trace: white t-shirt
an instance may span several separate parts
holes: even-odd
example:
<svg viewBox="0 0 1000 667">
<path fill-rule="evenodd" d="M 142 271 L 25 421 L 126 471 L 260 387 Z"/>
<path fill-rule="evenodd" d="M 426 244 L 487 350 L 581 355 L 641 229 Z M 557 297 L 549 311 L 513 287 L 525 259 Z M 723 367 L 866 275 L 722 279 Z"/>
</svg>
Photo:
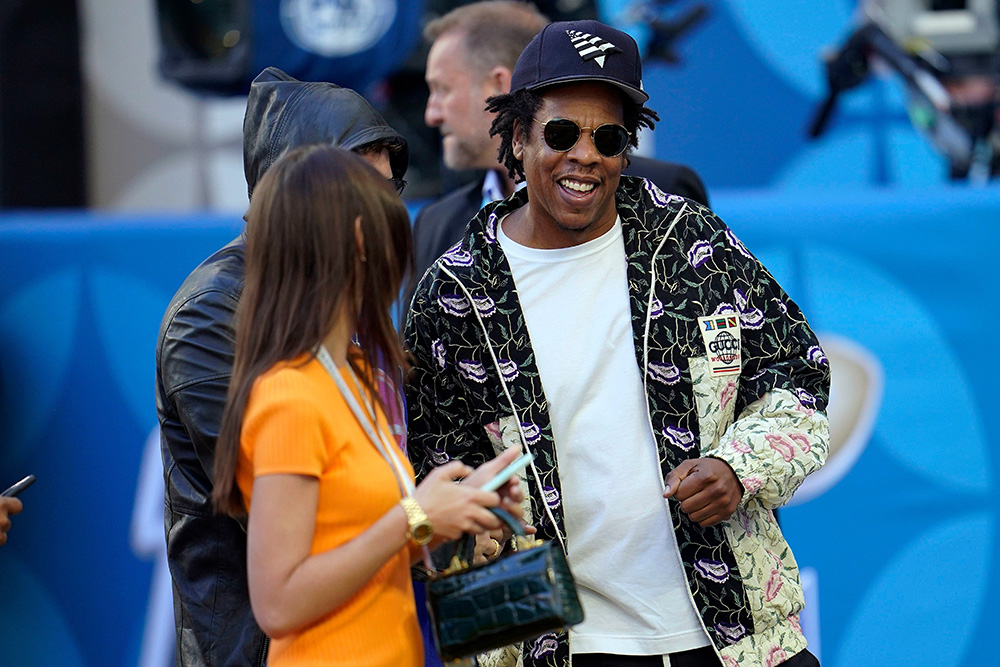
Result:
<svg viewBox="0 0 1000 667">
<path fill-rule="evenodd" d="M 620 218 L 613 228 L 599 238 L 577 246 L 558 249 L 534 249 L 515 243 L 499 227 L 497 236 L 510 264 L 548 404 L 557 455 L 569 562 L 580 592 L 586 620 L 570 630 L 570 652 L 634 655 L 668 654 L 710 644 L 688 593 L 665 498 L 657 453 L 632 336 L 625 254 Z"/>
</svg>

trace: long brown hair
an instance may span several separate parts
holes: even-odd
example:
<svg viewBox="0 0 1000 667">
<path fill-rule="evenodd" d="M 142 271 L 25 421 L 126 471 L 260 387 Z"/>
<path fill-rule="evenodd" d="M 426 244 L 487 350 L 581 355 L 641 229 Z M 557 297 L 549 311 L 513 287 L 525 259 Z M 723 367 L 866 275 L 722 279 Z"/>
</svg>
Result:
<svg viewBox="0 0 1000 667">
<path fill-rule="evenodd" d="M 336 147 L 313 145 L 293 150 L 277 161 L 258 183 L 247 215 L 245 284 L 236 315 L 236 340 L 234 366 L 215 454 L 213 505 L 220 514 L 240 515 L 246 512 L 235 479 L 244 411 L 255 379 L 277 363 L 314 353 L 329 333 L 339 312 L 358 312 L 356 334 L 362 355 L 348 354 L 348 360 L 364 384 L 370 399 L 381 403 L 376 386 L 375 368 L 403 368 L 406 362 L 389 312 L 412 261 L 412 245 L 408 213 L 389 181 L 355 153 Z M 354 223 L 360 215 L 364 251 L 359 255 Z"/>
</svg>

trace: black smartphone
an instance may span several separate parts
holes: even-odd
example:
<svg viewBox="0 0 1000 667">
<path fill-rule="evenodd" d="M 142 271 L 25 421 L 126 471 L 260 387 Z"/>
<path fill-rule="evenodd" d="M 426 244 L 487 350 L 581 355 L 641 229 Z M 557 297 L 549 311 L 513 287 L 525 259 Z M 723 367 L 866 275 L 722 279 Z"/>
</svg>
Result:
<svg viewBox="0 0 1000 667">
<path fill-rule="evenodd" d="M 0 496 L 7 497 L 15 497 L 32 484 L 35 480 L 35 476 L 30 474 L 25 477 L 8 488 L 1 493 Z"/>
</svg>

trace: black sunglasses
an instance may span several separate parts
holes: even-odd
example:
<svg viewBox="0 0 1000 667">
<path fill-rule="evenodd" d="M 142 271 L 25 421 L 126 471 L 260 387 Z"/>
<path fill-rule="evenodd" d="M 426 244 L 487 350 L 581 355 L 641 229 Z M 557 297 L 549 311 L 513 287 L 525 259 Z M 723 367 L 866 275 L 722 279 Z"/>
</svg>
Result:
<svg viewBox="0 0 1000 667">
<path fill-rule="evenodd" d="M 584 129 L 589 131 L 596 149 L 604 156 L 610 158 L 619 156 L 627 149 L 631 134 L 621 125 L 610 123 L 601 125 L 596 128 L 582 127 L 572 120 L 556 118 L 543 123 L 534 118 L 533 121 L 544 126 L 543 133 L 543 138 L 548 147 L 557 152 L 566 152 L 572 149 L 578 142 Z"/>
<path fill-rule="evenodd" d="M 398 177 L 392 177 L 388 179 L 395 189 L 398 195 L 402 195 L 403 192 L 408 182 L 402 178 Z"/>
</svg>

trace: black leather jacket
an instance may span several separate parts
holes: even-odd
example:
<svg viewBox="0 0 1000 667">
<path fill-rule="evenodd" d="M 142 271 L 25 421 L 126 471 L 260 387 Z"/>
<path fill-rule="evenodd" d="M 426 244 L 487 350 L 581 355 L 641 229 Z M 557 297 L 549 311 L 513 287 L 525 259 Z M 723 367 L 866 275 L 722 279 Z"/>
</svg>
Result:
<svg viewBox="0 0 1000 667">
<path fill-rule="evenodd" d="M 234 317 L 243 286 L 245 246 L 241 236 L 205 260 L 187 278 L 170 303 L 162 323 L 156 353 L 156 395 L 165 483 L 165 524 L 168 562 L 172 578 L 177 642 L 177 664 L 186 667 L 216 667 L 265 665 L 268 641 L 254 621 L 249 602 L 246 566 L 246 533 L 239 521 L 212 513 L 211 500 L 215 446 L 231 374 L 235 344 Z M 282 151 L 300 145 L 322 142 L 353 149 L 373 143 L 389 143 L 393 175 L 403 177 L 409 160 L 405 142 L 364 99 L 352 91 L 326 83 L 301 83 L 270 67 L 252 85 L 244 126 L 244 159 L 249 191 Z"/>
<path fill-rule="evenodd" d="M 211 508 L 212 475 L 214 451 L 231 372 L 235 342 L 234 316 L 243 285 L 245 247 L 239 237 L 197 266 L 179 289 L 165 315 L 157 349 L 157 401 L 165 479 L 165 521 L 168 561 L 173 583 L 178 665 L 265 665 L 267 641 L 253 619 L 248 597 L 246 563 L 246 536 L 243 526 L 231 517 L 214 515 Z"/>
</svg>

